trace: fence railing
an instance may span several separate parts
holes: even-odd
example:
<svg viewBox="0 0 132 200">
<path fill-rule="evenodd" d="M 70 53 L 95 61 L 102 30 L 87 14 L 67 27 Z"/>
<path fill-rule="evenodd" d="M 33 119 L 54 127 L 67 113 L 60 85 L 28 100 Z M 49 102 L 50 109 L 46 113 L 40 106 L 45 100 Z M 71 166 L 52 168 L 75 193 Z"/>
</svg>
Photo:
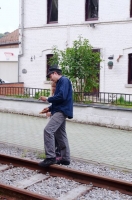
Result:
<svg viewBox="0 0 132 200">
<path fill-rule="evenodd" d="M 11 96 L 23 98 L 27 98 L 32 97 L 37 99 L 38 98 L 41 96 L 47 96 L 47 98 L 50 94 L 50 89 L 44 89 L 36 88 L 20 87 L 1 87 L 0 90 L 0 95 L 9 96 Z"/>
<path fill-rule="evenodd" d="M 74 92 L 73 90 L 73 98 L 74 102 L 78 103 L 82 103 L 86 104 L 95 103 L 116 105 L 121 105 L 132 106 L 132 94 L 115 93 L 99 92 L 95 93 L 79 92 Z M 30 97 L 38 99 L 41 96 L 50 96 L 50 89 L 33 88 L 23 87 L 0 87 L 0 95 L 5 96 L 11 96 L 21 98 L 30 98 Z"/>
<path fill-rule="evenodd" d="M 74 101 L 80 103 L 78 102 L 82 102 L 86 104 L 93 103 L 107 104 L 118 105 L 123 105 L 132 106 L 132 94 L 116 93 L 99 92 L 95 93 L 76 92 L 74 92 Z"/>
</svg>

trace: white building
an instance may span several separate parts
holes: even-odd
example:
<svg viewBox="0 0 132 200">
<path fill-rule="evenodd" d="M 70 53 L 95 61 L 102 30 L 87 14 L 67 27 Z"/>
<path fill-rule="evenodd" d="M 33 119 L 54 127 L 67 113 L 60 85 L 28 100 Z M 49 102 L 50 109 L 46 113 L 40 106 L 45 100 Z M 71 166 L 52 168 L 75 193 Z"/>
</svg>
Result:
<svg viewBox="0 0 132 200">
<path fill-rule="evenodd" d="M 19 45 L 19 33 L 18 29 L 14 31 L 13 32 L 8 34 L 1 38 L 0 39 L 0 78 L 5 81 L 12 83 L 14 82 L 18 82 L 18 63 Z"/>
<path fill-rule="evenodd" d="M 101 68 L 99 81 L 99 91 L 104 92 L 123 93 L 132 94 L 132 0 L 123 0 L 125 1 L 117 0 L 66 0 L 38 0 L 40 1 L 32 0 L 28 1 L 20 0 L 20 27 L 19 31 L 20 35 L 19 58 L 19 81 L 24 83 L 26 87 L 49 88 L 51 84 L 46 80 L 47 66 L 47 59 L 52 53 L 52 47 L 55 45 L 62 50 L 68 47 L 72 46 L 73 41 L 77 39 L 80 34 L 83 38 L 87 38 L 94 49 L 99 49 L 101 53 L 101 57 L 103 60 L 100 64 Z M 108 64 L 109 60 L 113 62 L 113 68 L 109 70 Z"/>
</svg>

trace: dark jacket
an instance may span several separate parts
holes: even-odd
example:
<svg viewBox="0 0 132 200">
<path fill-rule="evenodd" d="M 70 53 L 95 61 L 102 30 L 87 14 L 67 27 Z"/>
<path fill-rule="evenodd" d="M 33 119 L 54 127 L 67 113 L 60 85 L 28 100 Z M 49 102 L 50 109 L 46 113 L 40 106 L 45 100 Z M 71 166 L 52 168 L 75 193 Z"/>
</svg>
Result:
<svg viewBox="0 0 132 200">
<path fill-rule="evenodd" d="M 53 97 L 49 97 L 48 100 L 49 103 L 53 103 L 52 104 L 49 108 L 49 112 L 50 111 L 52 115 L 56 112 L 63 112 L 63 114 L 67 116 L 69 119 L 73 118 L 73 108 L 72 91 L 72 86 L 70 80 L 64 76 L 63 76 L 57 81 L 56 85 L 56 89 Z"/>
</svg>

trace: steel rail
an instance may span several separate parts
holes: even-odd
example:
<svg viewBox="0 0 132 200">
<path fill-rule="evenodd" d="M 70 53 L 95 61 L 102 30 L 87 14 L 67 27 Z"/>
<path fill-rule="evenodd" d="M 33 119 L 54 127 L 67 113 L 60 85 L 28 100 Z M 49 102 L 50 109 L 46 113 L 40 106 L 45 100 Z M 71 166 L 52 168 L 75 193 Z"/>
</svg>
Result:
<svg viewBox="0 0 132 200">
<path fill-rule="evenodd" d="M 3 184 L 0 183 L 0 194 L 2 194 L 8 196 L 8 198 L 10 197 L 14 197 L 14 199 L 19 200 L 17 199 L 24 200 L 57 200 L 54 198 L 50 198 L 46 196 L 37 194 L 26 190 L 17 188 L 12 186 L 10 186 Z"/>
<path fill-rule="evenodd" d="M 52 165 L 49 167 L 43 168 L 38 165 L 38 162 L 25 159 L 21 159 L 21 158 L 4 155 L 0 154 L 0 162 L 6 164 L 13 164 L 13 166 L 26 167 L 33 170 L 38 170 L 43 174 L 47 172 L 52 176 L 55 176 L 64 177 L 68 179 L 72 180 L 85 184 L 89 184 L 91 183 L 94 187 L 98 187 L 107 189 L 112 190 L 117 190 L 121 192 L 122 193 L 127 194 L 132 196 L 132 183 L 130 182 L 124 181 L 117 179 L 112 178 L 85 172 L 78 171 L 73 169 L 71 169 L 57 165 Z"/>
</svg>

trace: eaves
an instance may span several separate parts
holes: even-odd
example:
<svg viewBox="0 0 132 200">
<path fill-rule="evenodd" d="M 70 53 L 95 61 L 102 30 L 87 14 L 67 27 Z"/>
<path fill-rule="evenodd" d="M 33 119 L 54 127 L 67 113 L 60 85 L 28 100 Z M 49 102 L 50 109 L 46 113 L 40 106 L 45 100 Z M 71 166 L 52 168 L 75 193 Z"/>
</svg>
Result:
<svg viewBox="0 0 132 200">
<path fill-rule="evenodd" d="M 4 43 L 2 44 L 1 42 L 0 46 L 5 46 L 14 45 L 18 45 L 22 42 L 14 42 L 12 43 Z"/>
</svg>

